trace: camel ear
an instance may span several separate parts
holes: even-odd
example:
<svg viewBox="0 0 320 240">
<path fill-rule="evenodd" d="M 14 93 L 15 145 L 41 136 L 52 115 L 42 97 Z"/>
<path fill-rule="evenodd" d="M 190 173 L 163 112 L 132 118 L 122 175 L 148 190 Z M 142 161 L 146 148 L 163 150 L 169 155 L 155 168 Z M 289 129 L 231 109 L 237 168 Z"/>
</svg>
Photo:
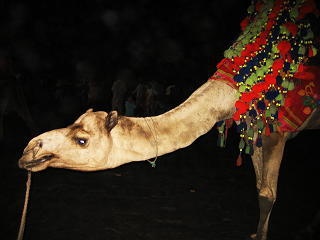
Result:
<svg viewBox="0 0 320 240">
<path fill-rule="evenodd" d="M 118 121 L 118 115 L 117 111 L 112 111 L 107 115 L 106 120 L 106 128 L 108 131 L 109 132 L 117 125 Z"/>
<path fill-rule="evenodd" d="M 91 108 L 87 110 L 86 113 L 88 113 L 93 112 L 93 108 Z"/>
</svg>

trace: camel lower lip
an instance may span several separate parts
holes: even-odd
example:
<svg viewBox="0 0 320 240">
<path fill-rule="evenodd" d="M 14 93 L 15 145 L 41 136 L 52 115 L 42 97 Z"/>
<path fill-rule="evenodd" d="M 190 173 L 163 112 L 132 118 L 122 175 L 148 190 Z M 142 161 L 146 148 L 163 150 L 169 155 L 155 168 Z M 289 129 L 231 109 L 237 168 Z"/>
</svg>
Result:
<svg viewBox="0 0 320 240">
<path fill-rule="evenodd" d="M 48 161 L 52 159 L 55 156 L 52 154 L 48 155 L 46 155 L 38 159 L 32 160 L 24 163 L 24 168 L 29 169 L 36 166 L 40 164 Z"/>
</svg>

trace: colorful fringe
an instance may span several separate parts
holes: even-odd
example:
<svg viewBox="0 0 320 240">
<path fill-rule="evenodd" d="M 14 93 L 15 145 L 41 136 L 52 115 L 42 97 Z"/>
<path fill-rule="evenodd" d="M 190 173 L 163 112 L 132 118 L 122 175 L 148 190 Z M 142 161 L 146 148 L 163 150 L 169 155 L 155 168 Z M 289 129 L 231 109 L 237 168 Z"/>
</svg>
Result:
<svg viewBox="0 0 320 240">
<path fill-rule="evenodd" d="M 240 153 L 244 152 L 253 155 L 253 145 L 262 147 L 262 135 L 268 135 L 275 131 L 291 131 L 298 128 L 306 118 L 302 118 L 291 128 L 284 127 L 290 108 L 287 96 L 293 96 L 292 91 L 302 82 L 295 79 L 304 79 L 308 71 L 307 62 L 317 54 L 317 43 L 308 20 L 311 15 L 320 16 L 313 0 L 299 0 L 291 1 L 275 0 L 260 0 L 251 5 L 248 9 L 249 15 L 240 23 L 243 32 L 237 40 L 224 54 L 225 58 L 217 65 L 218 71 L 211 79 L 218 79 L 219 72 L 230 75 L 227 81 L 239 90 L 239 100 L 235 103 L 236 111 L 232 119 L 239 122 L 238 129 L 240 133 L 240 141 L 239 145 Z M 308 110 L 304 111 L 310 113 L 320 103 L 316 96 L 305 96 L 303 103 L 308 105 Z M 223 146 L 224 138 L 222 129 L 223 123 L 217 125 L 219 132 L 219 145 Z M 254 130 L 257 129 L 257 138 L 254 143 Z M 316 88 L 316 92 L 320 94 L 320 89 Z M 300 88 L 306 87 L 304 83 Z M 313 81 L 320 81 L 314 78 Z"/>
</svg>

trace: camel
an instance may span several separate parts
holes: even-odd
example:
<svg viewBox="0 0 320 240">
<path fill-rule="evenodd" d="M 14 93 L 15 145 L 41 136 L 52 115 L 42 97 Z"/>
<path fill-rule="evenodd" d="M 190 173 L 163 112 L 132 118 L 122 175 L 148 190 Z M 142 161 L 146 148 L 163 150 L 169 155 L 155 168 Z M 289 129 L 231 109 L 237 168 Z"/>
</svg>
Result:
<svg viewBox="0 0 320 240">
<path fill-rule="evenodd" d="M 19 167 L 34 172 L 42 171 L 49 167 L 70 169 L 80 171 L 94 171 L 111 169 L 127 163 L 155 159 L 160 156 L 188 146 L 193 143 L 196 139 L 211 130 L 217 122 L 235 117 L 235 113 L 239 110 L 236 106 L 239 99 L 238 89 L 230 83 L 230 78 L 228 74 L 223 75 L 218 69 L 214 76 L 197 89 L 188 99 L 173 109 L 158 116 L 144 117 L 132 117 L 120 116 L 117 111 L 108 112 L 88 110 L 77 119 L 74 123 L 67 127 L 46 132 L 32 139 L 25 148 L 22 156 L 19 160 Z M 294 131 L 274 131 L 268 134 L 261 134 L 262 146 L 253 145 L 252 159 L 256 177 L 256 184 L 260 209 L 260 216 L 256 233 L 250 236 L 255 240 L 266 240 L 270 215 L 277 196 L 277 186 L 279 171 L 285 146 L 287 140 L 295 136 L 301 131 L 308 129 L 318 129 L 320 125 L 320 109 L 319 104 L 310 113 L 305 121 Z M 254 140 L 261 130 L 254 128 Z M 320 80 L 320 74 L 318 74 L 316 81 Z M 315 67 L 319 73 L 320 68 Z"/>
<path fill-rule="evenodd" d="M 116 111 L 107 112 L 99 111 L 95 112 L 91 109 L 82 115 L 71 125 L 65 128 L 50 131 L 33 138 L 25 149 L 19 161 L 19 166 L 34 172 L 41 171 L 48 167 L 63 168 L 81 171 L 93 171 L 109 169 L 131 162 L 148 160 L 190 145 L 196 139 L 210 130 L 218 121 L 232 117 L 235 110 L 234 104 L 236 100 L 235 89 L 220 81 L 208 80 L 185 101 L 177 107 L 159 116 L 141 118 L 118 116 Z M 281 134 L 276 132 L 263 138 L 263 148 L 256 148 L 252 159 L 255 169 L 260 208 L 260 217 L 256 239 L 266 239 L 269 218 L 273 204 L 276 198 L 278 174 L 286 140 L 297 133 L 287 133 Z M 317 108 L 306 122 L 299 130 L 320 128 L 320 108 Z M 210 105 L 212 99 L 215 99 L 215 103 Z"/>
</svg>

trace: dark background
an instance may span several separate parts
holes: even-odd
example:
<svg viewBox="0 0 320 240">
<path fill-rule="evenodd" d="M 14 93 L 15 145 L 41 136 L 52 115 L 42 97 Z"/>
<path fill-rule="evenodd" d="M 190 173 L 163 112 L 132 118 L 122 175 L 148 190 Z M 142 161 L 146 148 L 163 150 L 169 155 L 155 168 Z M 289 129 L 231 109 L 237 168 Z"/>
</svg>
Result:
<svg viewBox="0 0 320 240">
<path fill-rule="evenodd" d="M 148 0 L 130 1 L 31 1 L 25 2 L 2 0 L 0 8 L 0 53 L 1 87 L 9 83 L 22 94 L 36 125 L 35 132 L 17 113 L 14 107 L 7 109 L 4 120 L 4 136 L 1 140 L 1 211 L 5 227 L 1 239 L 16 239 L 24 198 L 26 172 L 17 167 L 17 162 L 25 145 L 35 134 L 70 124 L 89 107 L 99 110 L 110 111 L 112 94 L 111 87 L 113 82 L 120 77 L 126 77 L 132 85 L 157 81 L 161 86 L 176 85 L 176 95 L 170 105 L 176 105 L 185 99 L 215 71 L 215 66 L 223 56 L 223 52 L 236 38 L 240 32 L 239 22 L 245 17 L 250 1 L 152 1 Z M 226 149 L 216 148 L 217 133 L 213 130 L 199 139 L 191 146 L 159 158 L 155 170 L 145 162 L 125 165 L 113 170 L 91 173 L 83 173 L 60 169 L 50 169 L 33 175 L 25 239 L 217 239 L 221 240 L 245 239 L 255 231 L 258 215 L 254 172 L 249 156 L 241 167 L 236 167 L 238 136 L 232 128 Z M 319 131 L 301 133 L 298 137 L 288 142 L 280 174 L 278 198 L 271 217 L 270 234 L 271 239 L 317 239 L 308 237 L 305 231 L 319 209 L 319 173 L 320 167 L 318 154 L 319 140 Z M 100 90 L 100 98 L 90 102 L 86 97 L 88 86 L 80 80 L 87 75 L 92 77 Z"/>
</svg>

